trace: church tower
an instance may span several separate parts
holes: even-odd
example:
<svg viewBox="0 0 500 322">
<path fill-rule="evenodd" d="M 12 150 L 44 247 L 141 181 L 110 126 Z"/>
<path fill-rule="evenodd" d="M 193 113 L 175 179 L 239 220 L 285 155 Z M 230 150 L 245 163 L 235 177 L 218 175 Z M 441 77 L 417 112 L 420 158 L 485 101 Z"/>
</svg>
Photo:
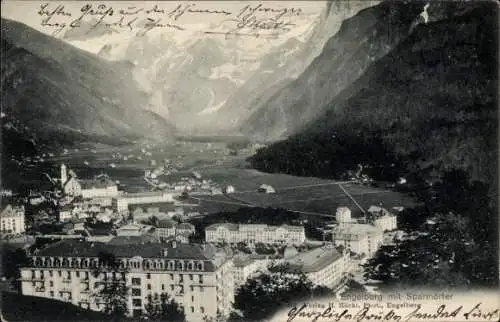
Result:
<svg viewBox="0 0 500 322">
<path fill-rule="evenodd" d="M 66 164 L 62 164 L 60 170 L 60 175 L 61 185 L 64 185 L 67 181 L 67 169 L 65 165 Z"/>
</svg>

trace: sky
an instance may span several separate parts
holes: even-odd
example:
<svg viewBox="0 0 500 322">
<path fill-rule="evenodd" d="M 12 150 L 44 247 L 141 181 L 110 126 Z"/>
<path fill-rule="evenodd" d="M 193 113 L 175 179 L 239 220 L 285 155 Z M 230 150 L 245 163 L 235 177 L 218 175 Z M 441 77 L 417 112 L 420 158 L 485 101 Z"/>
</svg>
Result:
<svg viewBox="0 0 500 322">
<path fill-rule="evenodd" d="M 274 9 L 293 8 L 301 10 L 300 17 L 289 17 L 289 20 L 293 20 L 297 28 L 300 28 L 314 23 L 321 11 L 325 6 L 325 1 L 205 1 L 113 1 L 105 1 L 101 2 L 93 1 L 20 1 L 7 0 L 2 2 L 1 11 L 2 17 L 19 21 L 42 32 L 54 35 L 54 27 L 44 26 L 41 25 L 43 19 L 47 17 L 38 15 L 41 5 L 48 4 L 47 11 L 52 11 L 59 5 L 64 5 L 64 11 L 72 14 L 72 18 L 61 15 L 51 17 L 51 22 L 56 23 L 64 22 L 68 23 L 81 14 L 81 8 L 90 3 L 95 9 L 99 4 L 103 4 L 114 9 L 115 13 L 115 17 L 106 17 L 107 22 L 111 22 L 115 19 L 117 11 L 133 6 L 137 8 L 151 9 L 156 5 L 167 12 L 174 10 L 179 5 L 185 6 L 189 5 L 193 8 L 199 9 L 218 10 L 222 10 L 233 13 L 229 18 L 234 17 L 241 9 L 247 5 L 256 6 L 260 4 L 264 7 Z M 228 17 L 216 14 L 208 15 L 194 14 L 185 14 L 175 21 L 175 23 L 187 29 L 200 28 L 205 25 L 216 25 Z M 267 13 L 261 11 L 256 17 L 270 17 Z M 169 18 L 162 17 L 163 22 L 168 22 Z M 139 14 L 139 18 L 147 18 L 144 14 Z M 121 31 L 126 34 L 126 28 Z M 59 37 L 63 34 L 59 32 Z"/>
</svg>

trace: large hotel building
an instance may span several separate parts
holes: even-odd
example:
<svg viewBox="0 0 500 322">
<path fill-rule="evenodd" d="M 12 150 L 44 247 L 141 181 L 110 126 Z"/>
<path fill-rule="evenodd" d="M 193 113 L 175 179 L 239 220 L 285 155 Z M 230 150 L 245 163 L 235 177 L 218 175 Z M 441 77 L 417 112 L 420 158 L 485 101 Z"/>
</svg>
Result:
<svg viewBox="0 0 500 322">
<path fill-rule="evenodd" d="M 302 244 L 306 241 L 305 230 L 303 226 L 292 226 L 288 225 L 276 226 L 271 226 L 264 224 L 242 224 L 222 223 L 208 226 L 205 230 L 205 236 L 206 242 L 213 243 L 219 243 L 223 242 L 232 244 L 241 242 L 251 244 L 259 243 L 270 244 L 279 244 L 298 245 Z"/>
<path fill-rule="evenodd" d="M 229 251 L 209 245 L 195 245 L 172 243 L 167 247 L 163 244 L 145 244 L 113 245 L 95 242 L 91 243 L 78 240 L 64 240 L 31 255 L 32 263 L 29 267 L 21 267 L 22 294 L 56 299 L 94 310 L 102 310 L 103 306 L 95 297 L 105 274 L 95 277 L 93 273 L 104 264 L 100 262 L 100 254 L 114 254 L 124 272 L 107 272 L 109 279 L 113 274 L 124 281 L 128 287 L 128 311 L 131 316 L 139 316 L 143 311 L 149 295 L 166 293 L 182 307 L 188 321 L 201 321 L 205 317 L 214 317 L 219 313 L 224 315 L 229 314 L 234 297 L 233 265 Z"/>
</svg>

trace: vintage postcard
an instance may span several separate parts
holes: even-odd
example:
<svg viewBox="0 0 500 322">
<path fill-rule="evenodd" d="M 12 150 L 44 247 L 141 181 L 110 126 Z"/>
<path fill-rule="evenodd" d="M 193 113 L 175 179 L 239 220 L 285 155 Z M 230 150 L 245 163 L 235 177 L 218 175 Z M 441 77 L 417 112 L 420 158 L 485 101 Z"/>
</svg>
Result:
<svg viewBox="0 0 500 322">
<path fill-rule="evenodd" d="M 0 276 L 2 321 L 159 321 L 193 322 L 280 321 L 296 322 L 367 321 L 499 321 L 500 315 L 498 201 L 498 35 L 499 7 L 495 1 L 55 1 L 5 1 L 1 3 L 1 77 Z"/>
</svg>

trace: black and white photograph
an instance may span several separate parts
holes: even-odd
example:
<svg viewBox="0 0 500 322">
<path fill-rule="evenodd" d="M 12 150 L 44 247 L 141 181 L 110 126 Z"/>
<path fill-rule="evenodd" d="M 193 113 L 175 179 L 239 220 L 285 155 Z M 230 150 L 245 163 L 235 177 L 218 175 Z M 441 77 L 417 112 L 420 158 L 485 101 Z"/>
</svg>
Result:
<svg viewBox="0 0 500 322">
<path fill-rule="evenodd" d="M 324 322 L 498 321 L 500 317 L 498 187 L 499 4 L 495 1 L 386 0 L 244 1 L 1 1 L 0 232 L 0 321 L 15 321 Z"/>
</svg>

